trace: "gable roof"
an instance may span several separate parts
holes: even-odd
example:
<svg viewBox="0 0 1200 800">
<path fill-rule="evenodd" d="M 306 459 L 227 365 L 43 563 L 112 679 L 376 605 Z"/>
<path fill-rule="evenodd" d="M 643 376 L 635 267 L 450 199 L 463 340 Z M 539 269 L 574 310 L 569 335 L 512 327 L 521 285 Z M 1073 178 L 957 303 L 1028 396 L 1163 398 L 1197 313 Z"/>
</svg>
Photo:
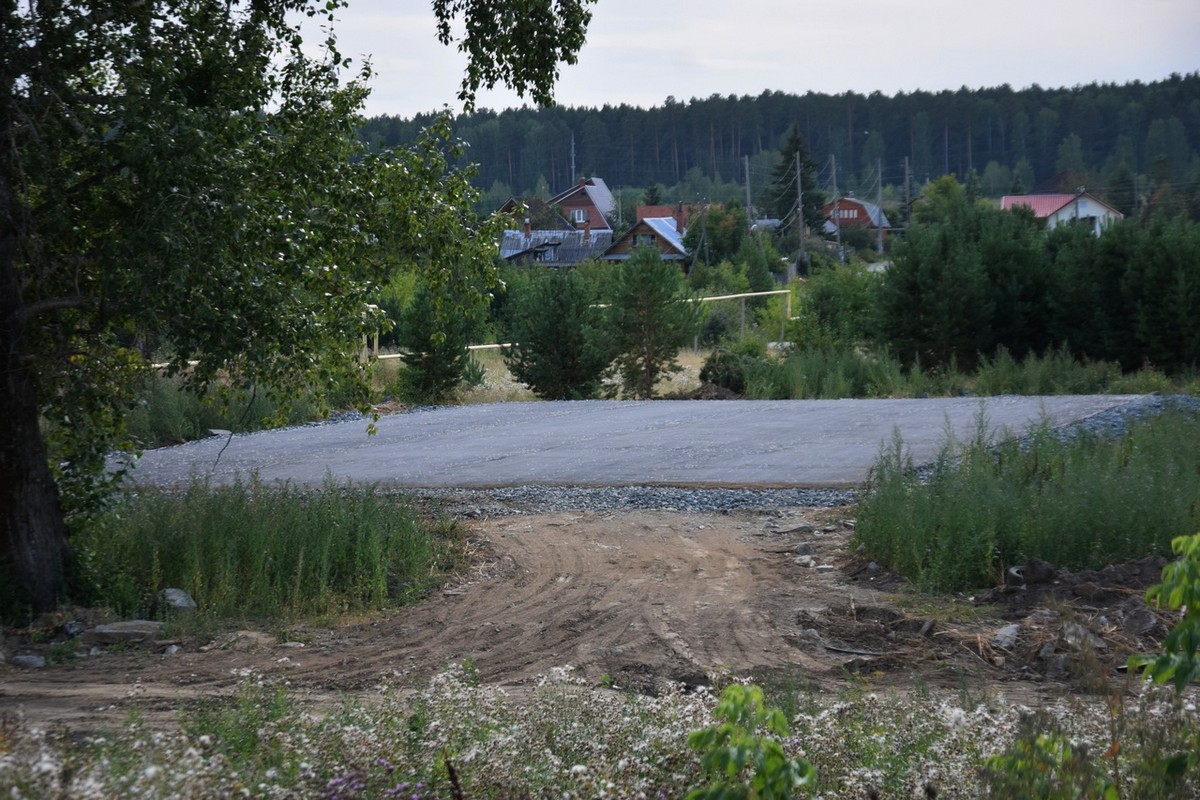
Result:
<svg viewBox="0 0 1200 800">
<path fill-rule="evenodd" d="M 570 266 L 601 255 L 612 243 L 612 232 L 606 230 L 594 231 L 558 230 L 531 230 L 527 236 L 523 230 L 505 230 L 500 243 L 500 256 L 508 261 L 530 260 L 549 266 Z"/>
<path fill-rule="evenodd" d="M 841 204 L 853 204 L 863 209 L 871 225 L 877 228 L 889 229 L 891 225 L 884 212 L 880 206 L 853 196 L 847 195 L 827 204 L 822 211 L 829 217 L 829 211 Z"/>
<path fill-rule="evenodd" d="M 576 228 L 564 217 L 560 214 L 556 208 L 548 202 L 535 197 L 525 198 L 515 196 L 510 198 L 500 207 L 497 214 L 515 216 L 517 222 L 532 222 L 533 227 L 540 230 L 557 230 L 570 231 Z"/>
<path fill-rule="evenodd" d="M 660 257 L 666 260 L 676 261 L 684 259 L 686 255 L 682 235 L 677 226 L 677 220 L 672 217 L 649 217 L 641 220 L 614 242 L 605 253 L 604 257 L 609 260 L 624 260 L 630 257 L 631 251 L 625 249 L 621 246 L 631 240 L 636 241 L 636 236 L 650 233 L 656 236 L 657 240 L 666 244 L 667 248 L 661 250 Z"/>
<path fill-rule="evenodd" d="M 603 179 L 595 177 L 581 179 L 578 184 L 550 198 L 549 204 L 553 205 L 561 204 L 565 200 L 577 193 L 582 191 L 587 195 L 593 205 L 607 218 L 615 208 L 614 198 Z"/>
<path fill-rule="evenodd" d="M 1072 203 L 1078 198 L 1090 200 L 1102 206 L 1118 217 L 1124 217 L 1121 213 L 1108 204 L 1085 191 L 1080 193 L 1063 193 L 1016 195 L 1006 195 L 1001 198 L 1001 210 L 1011 210 L 1018 207 L 1029 208 L 1037 219 L 1045 219 L 1050 217 Z"/>
</svg>

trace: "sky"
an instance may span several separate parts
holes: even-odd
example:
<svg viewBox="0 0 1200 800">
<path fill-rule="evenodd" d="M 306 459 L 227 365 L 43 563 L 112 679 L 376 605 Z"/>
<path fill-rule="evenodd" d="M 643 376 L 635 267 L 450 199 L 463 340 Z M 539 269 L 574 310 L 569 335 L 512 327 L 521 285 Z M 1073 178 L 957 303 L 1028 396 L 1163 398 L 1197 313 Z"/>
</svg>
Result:
<svg viewBox="0 0 1200 800">
<path fill-rule="evenodd" d="M 1200 70 L 1200 0 L 1006 0 L 1002 3 L 973 0 L 857 0 L 841 3 L 788 0 L 597 0 L 586 42 L 576 65 L 563 66 L 554 97 L 560 105 L 592 107 L 625 104 L 647 108 L 662 105 L 669 95 L 681 102 L 713 95 L 758 95 L 765 91 L 869 94 L 999 86 L 1052 88 L 1092 83 L 1149 82 Z M 406 117 L 447 107 L 461 111 L 457 95 L 466 59 L 453 48 L 438 44 L 430 0 L 350 0 L 336 27 L 340 51 L 357 62 L 370 54 L 375 74 L 365 113 Z M 510 91 L 480 93 L 477 106 L 497 110 L 529 103 Z"/>
</svg>

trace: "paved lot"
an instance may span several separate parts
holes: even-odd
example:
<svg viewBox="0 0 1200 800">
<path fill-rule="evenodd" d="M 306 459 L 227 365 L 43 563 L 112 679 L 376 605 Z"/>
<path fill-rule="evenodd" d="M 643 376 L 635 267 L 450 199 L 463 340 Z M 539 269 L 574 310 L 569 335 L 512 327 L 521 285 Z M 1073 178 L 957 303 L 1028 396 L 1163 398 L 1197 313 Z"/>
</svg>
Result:
<svg viewBox="0 0 1200 800">
<path fill-rule="evenodd" d="M 656 485 L 766 487 L 837 487 L 861 484 L 884 443 L 898 431 L 918 464 L 932 459 L 951 428 L 959 438 L 971 434 L 982 412 L 991 428 L 1021 433 L 1044 417 L 1062 425 L 1132 401 L 1137 396 L 1105 396 L 961 398 L 957 399 L 788 401 L 607 401 L 514 403 L 443 408 L 398 414 L 380 419 L 377 435 L 367 436 L 365 422 L 355 421 L 207 440 L 145 453 L 134 474 L 138 482 L 182 485 L 198 474 L 221 482 L 256 471 L 264 480 L 316 486 L 327 477 L 392 486 L 478 488 L 529 485 L 592 486 Z"/>
</svg>

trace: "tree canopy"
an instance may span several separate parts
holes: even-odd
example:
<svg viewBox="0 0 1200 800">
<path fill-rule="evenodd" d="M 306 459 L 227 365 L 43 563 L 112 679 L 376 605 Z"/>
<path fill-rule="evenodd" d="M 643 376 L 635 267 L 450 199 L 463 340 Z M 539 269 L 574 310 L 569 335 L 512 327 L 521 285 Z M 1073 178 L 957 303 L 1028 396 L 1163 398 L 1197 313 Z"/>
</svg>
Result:
<svg viewBox="0 0 1200 800">
<path fill-rule="evenodd" d="M 4 375 L 0 421 L 0 575 L 16 581 L 34 609 L 51 608 L 59 598 L 68 551 L 66 520 L 103 497 L 105 454 L 118 444 L 132 383 L 154 357 L 193 388 L 217 386 L 229 393 L 260 386 L 285 396 L 309 384 L 365 389 L 364 376 L 350 356 L 361 333 L 381 323 L 367 302 L 387 274 L 398 269 L 418 271 L 438 299 L 477 296 L 491 285 L 494 220 L 477 224 L 469 208 L 475 196 L 444 117 L 435 119 L 403 149 L 367 153 L 357 136 L 370 68 L 342 83 L 345 66 L 330 26 L 342 0 L 150 0 L 138 3 L 8 3 L 0 15 L 0 284 L 0 352 Z M 547 102 L 558 61 L 573 59 L 587 25 L 586 0 L 461 0 L 434 3 L 443 42 L 451 20 L 461 15 L 468 25 L 460 45 L 471 57 L 461 96 L 469 108 L 476 88 L 502 81 Z M 564 38 L 521 45 L 480 24 L 511 4 L 534 22 L 552 19 Z M 312 18 L 326 32 L 320 57 L 306 55 L 299 21 Z M 439 318 L 451 316 L 450 299 L 434 308 Z"/>
</svg>

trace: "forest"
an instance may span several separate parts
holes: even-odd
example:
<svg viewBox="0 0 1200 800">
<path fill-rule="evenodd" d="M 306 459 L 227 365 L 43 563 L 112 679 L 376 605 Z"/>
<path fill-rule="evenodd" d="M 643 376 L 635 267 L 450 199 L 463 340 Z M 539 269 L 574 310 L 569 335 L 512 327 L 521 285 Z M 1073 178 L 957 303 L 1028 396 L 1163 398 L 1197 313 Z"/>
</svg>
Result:
<svg viewBox="0 0 1200 800">
<path fill-rule="evenodd" d="M 642 189 L 657 183 L 664 201 L 743 202 L 748 177 L 755 205 L 763 203 L 786 133 L 795 124 L 816 167 L 821 190 L 873 197 L 880 192 L 893 202 L 945 173 L 964 181 L 974 172 L 985 197 L 1017 192 L 1074 190 L 1082 185 L 1127 214 L 1148 202 L 1200 218 L 1200 71 L 1149 83 L 1095 84 L 1065 88 L 1000 87 L 895 94 L 789 94 L 766 91 L 757 96 L 712 96 L 682 102 L 672 97 L 650 109 L 629 106 L 524 108 L 496 112 L 486 109 L 452 118 L 453 133 L 468 145 L 464 159 L 479 165 L 475 184 L 483 193 L 479 210 L 494 210 L 510 195 L 547 196 L 571 185 L 573 176 L 600 176 L 617 192 L 623 207 L 636 205 Z M 377 148 L 407 144 L 435 119 L 430 115 L 407 119 L 383 116 L 367 119 L 360 134 Z"/>
</svg>

